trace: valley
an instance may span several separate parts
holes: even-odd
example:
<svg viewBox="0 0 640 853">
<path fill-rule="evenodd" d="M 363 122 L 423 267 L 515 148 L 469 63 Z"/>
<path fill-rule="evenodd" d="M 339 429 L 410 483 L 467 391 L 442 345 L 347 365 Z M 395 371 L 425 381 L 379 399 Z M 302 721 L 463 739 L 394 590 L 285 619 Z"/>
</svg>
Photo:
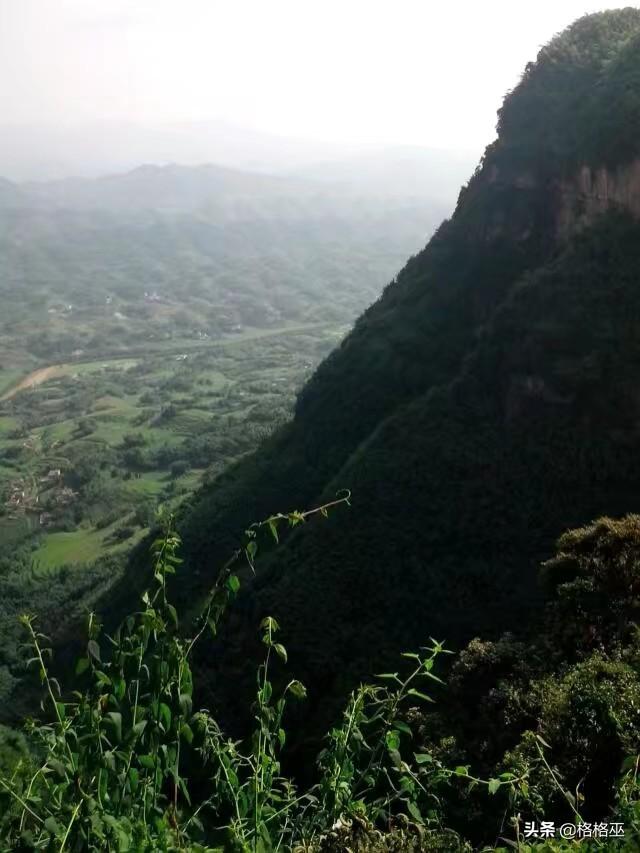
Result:
<svg viewBox="0 0 640 853">
<path fill-rule="evenodd" d="M 152 520 L 159 502 L 173 506 L 195 489 L 205 474 L 210 478 L 252 448 L 276 426 L 288 419 L 297 391 L 319 361 L 337 343 L 345 330 L 336 325 L 319 323 L 274 330 L 249 330 L 223 343 L 183 342 L 139 355 L 52 365 L 36 369 L 4 391 L 0 404 L 0 490 L 3 505 L 0 520 L 0 542 L 6 547 L 27 547 L 36 571 L 68 563 L 87 562 L 136 542 Z"/>
<path fill-rule="evenodd" d="M 143 166 L 128 173 L 100 178 L 0 185 L 0 293 L 3 309 L 0 319 L 0 554 L 39 571 L 122 553 L 144 535 L 160 502 L 174 508 L 204 480 L 210 481 L 290 417 L 296 394 L 319 363 L 342 338 L 361 309 L 382 291 L 408 252 L 420 248 L 444 211 L 442 203 L 423 196 L 367 196 L 362 189 L 339 188 L 299 178 L 273 177 L 217 167 Z"/>
<path fill-rule="evenodd" d="M 442 202 L 421 196 L 371 194 L 295 178 L 279 178 L 217 167 L 144 166 L 125 174 L 93 179 L 18 184 L 0 181 L 0 572 L 0 718 L 6 718 L 22 682 L 18 615 L 28 609 L 57 632 L 90 609 L 120 579 L 130 553 L 153 529 L 158 510 L 174 512 L 291 419 L 297 394 L 321 362 L 343 339 L 360 310 L 381 293 L 408 253 L 419 250 L 446 211 Z"/>
</svg>

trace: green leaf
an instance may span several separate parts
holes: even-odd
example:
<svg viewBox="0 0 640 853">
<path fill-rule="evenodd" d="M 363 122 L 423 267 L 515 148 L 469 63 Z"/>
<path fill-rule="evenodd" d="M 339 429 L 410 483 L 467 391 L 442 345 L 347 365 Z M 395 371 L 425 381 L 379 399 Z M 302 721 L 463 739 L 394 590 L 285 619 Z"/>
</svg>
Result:
<svg viewBox="0 0 640 853">
<path fill-rule="evenodd" d="M 264 682 L 263 687 L 261 693 L 261 700 L 263 704 L 269 703 L 273 691 L 271 683 L 268 680 Z"/>
<path fill-rule="evenodd" d="M 277 525 L 275 519 L 269 519 L 267 522 L 272 535 L 276 543 L 279 543 L 279 538 L 278 534 Z"/>
<path fill-rule="evenodd" d="M 192 730 L 188 724 L 184 723 L 179 730 L 181 735 L 187 743 L 191 744 L 193 740 L 194 735 Z"/>
<path fill-rule="evenodd" d="M 408 695 L 415 697 L 427 702 L 432 703 L 435 701 L 432 698 L 425 694 L 411 687 L 408 691 Z"/>
<path fill-rule="evenodd" d="M 433 758 L 431 754 L 425 753 L 418 753 L 413 756 L 419 765 L 425 764 L 433 762 Z"/>
<path fill-rule="evenodd" d="M 413 737 L 413 732 L 408 724 L 401 720 L 393 720 L 393 726 L 398 730 L 409 737 Z"/>
<path fill-rule="evenodd" d="M 76 664 L 75 673 L 78 676 L 82 675 L 89 667 L 90 665 L 88 658 L 84 657 L 83 658 L 79 658 Z"/>
<path fill-rule="evenodd" d="M 138 787 L 139 777 L 139 771 L 135 768 L 131 767 L 128 772 L 128 776 L 130 785 L 132 792 L 136 791 Z"/>
<path fill-rule="evenodd" d="M 266 616 L 260 624 L 260 628 L 265 631 L 271 631 L 272 634 L 278 631 L 280 626 L 276 620 L 270 616 Z"/>
<path fill-rule="evenodd" d="M 402 759 L 400 754 L 397 749 L 389 749 L 389 755 L 394 765 L 398 769 L 402 769 L 403 765 Z"/>
<path fill-rule="evenodd" d="M 240 582 L 239 578 L 235 575 L 230 575 L 227 581 L 227 586 L 230 591 L 235 594 L 239 591 L 240 587 Z M 254 542 L 249 544 L 255 544 Z"/>
<path fill-rule="evenodd" d="M 282 660 L 286 663 L 287 661 L 287 653 L 285 648 L 282 644 L 276 643 L 273 647 L 275 651 Z"/>
<path fill-rule="evenodd" d="M 90 657 L 99 662 L 101 662 L 101 655 L 100 648 L 98 644 L 95 640 L 90 640 L 87 646 L 87 650 Z"/>
<path fill-rule="evenodd" d="M 122 715 L 118 712 L 110 712 L 105 715 L 104 720 L 112 726 L 116 742 L 119 743 L 122 738 Z"/>
<path fill-rule="evenodd" d="M 424 678 L 429 678 L 439 684 L 443 685 L 444 681 L 440 678 L 431 672 L 427 671 L 424 671 L 419 674 Z"/>
<path fill-rule="evenodd" d="M 112 686 L 112 682 L 108 675 L 104 672 L 100 670 L 96 670 L 95 675 L 97 680 L 100 687 L 108 686 L 110 687 Z"/>
<path fill-rule="evenodd" d="M 60 834 L 60 827 L 56 820 L 52 817 L 48 817 L 44 822 L 44 827 L 51 835 L 56 836 Z"/>
<path fill-rule="evenodd" d="M 424 823 L 424 820 L 419 809 L 415 803 L 411 801 L 407 802 L 407 810 L 417 823 L 422 824 Z"/>
<path fill-rule="evenodd" d="M 147 726 L 147 720 L 143 720 L 136 723 L 132 728 L 132 732 L 135 737 L 139 737 Z"/>
<path fill-rule="evenodd" d="M 387 731 L 385 739 L 387 747 L 390 751 L 398 751 L 400 744 L 400 735 L 398 731 L 394 730 L 389 730 L 391 731 Z"/>
<path fill-rule="evenodd" d="M 288 689 L 291 694 L 296 698 L 300 700 L 305 699 L 307 695 L 306 687 L 298 680 L 294 680 L 288 685 Z"/>
<path fill-rule="evenodd" d="M 494 794 L 498 791 L 501 786 L 500 780 L 495 778 L 491 778 L 488 783 L 488 790 L 489 794 Z"/>
<path fill-rule="evenodd" d="M 536 735 L 537 740 L 547 749 L 552 749 L 552 747 L 543 739 L 541 735 L 537 734 Z"/>
<path fill-rule="evenodd" d="M 59 760 L 54 758 L 49 758 L 47 764 L 57 775 L 61 779 L 66 779 L 66 768 L 64 764 Z"/>
<path fill-rule="evenodd" d="M 159 710 L 159 719 L 163 726 L 165 732 L 168 732 L 171 727 L 172 718 L 171 711 L 169 707 L 166 703 L 160 703 Z"/>
<path fill-rule="evenodd" d="M 126 683 L 124 679 L 116 675 L 113 680 L 113 689 L 115 697 L 119 701 L 123 698 L 126 690 Z"/>
<path fill-rule="evenodd" d="M 376 674 L 376 678 L 383 680 L 392 680 L 400 684 L 402 683 L 398 676 L 398 673 L 379 673 L 381 674 Z"/>
<path fill-rule="evenodd" d="M 146 769 L 153 769 L 155 766 L 155 762 L 153 756 L 149 754 L 145 755 L 142 755 L 137 758 L 141 766 Z"/>
<path fill-rule="evenodd" d="M 468 774 L 468 767 L 464 766 L 457 766 L 454 771 L 455 774 L 459 776 L 467 776 Z"/>
<path fill-rule="evenodd" d="M 187 693 L 181 693 L 179 697 L 179 703 L 181 712 L 184 716 L 188 716 L 191 712 L 193 703 L 191 696 Z"/>
</svg>

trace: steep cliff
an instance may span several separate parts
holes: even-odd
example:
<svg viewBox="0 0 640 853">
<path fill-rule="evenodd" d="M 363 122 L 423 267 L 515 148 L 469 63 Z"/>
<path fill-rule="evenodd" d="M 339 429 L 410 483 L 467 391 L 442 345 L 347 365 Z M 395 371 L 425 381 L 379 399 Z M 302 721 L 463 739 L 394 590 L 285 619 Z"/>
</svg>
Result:
<svg viewBox="0 0 640 853">
<path fill-rule="evenodd" d="M 568 239 L 578 228 L 592 225 L 600 215 L 614 209 L 625 210 L 640 219 L 640 160 L 635 160 L 630 163 L 611 169 L 604 166 L 594 168 L 585 164 L 572 181 L 563 183 L 560 188 L 560 203 L 556 216 L 558 226 L 558 234 L 561 239 Z"/>
</svg>

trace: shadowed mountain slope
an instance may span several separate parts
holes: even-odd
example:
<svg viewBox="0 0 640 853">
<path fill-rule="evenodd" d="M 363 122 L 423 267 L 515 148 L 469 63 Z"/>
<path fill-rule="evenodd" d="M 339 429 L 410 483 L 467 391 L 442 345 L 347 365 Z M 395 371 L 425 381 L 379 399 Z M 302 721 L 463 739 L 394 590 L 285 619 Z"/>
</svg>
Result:
<svg viewBox="0 0 640 853">
<path fill-rule="evenodd" d="M 269 612 L 280 620 L 296 674 L 308 681 L 313 699 L 340 694 L 353 681 L 435 634 L 457 646 L 478 632 L 487 636 L 523 622 L 540 602 L 533 566 L 551 551 L 556 535 L 599 514 L 638 510 L 639 399 L 635 380 L 640 362 L 640 226 L 634 217 L 639 196 L 634 181 L 639 136 L 612 140 L 606 131 L 610 119 L 633 127 L 640 114 L 638 87 L 640 12 L 631 9 L 583 18 L 544 48 L 500 111 L 499 136 L 461 196 L 454 215 L 439 230 L 425 250 L 411 260 L 301 392 L 294 421 L 189 503 L 180 520 L 186 563 L 179 589 L 185 603 L 197 601 L 244 526 L 271 513 L 294 507 L 305 508 L 346 488 L 352 489 L 354 508 L 293 533 L 274 559 L 267 558 L 237 604 L 234 625 L 220 643 L 239 652 L 221 671 L 237 675 L 238 661 L 249 657 L 257 619 Z M 626 96 L 612 100 L 606 93 L 612 88 Z"/>
</svg>

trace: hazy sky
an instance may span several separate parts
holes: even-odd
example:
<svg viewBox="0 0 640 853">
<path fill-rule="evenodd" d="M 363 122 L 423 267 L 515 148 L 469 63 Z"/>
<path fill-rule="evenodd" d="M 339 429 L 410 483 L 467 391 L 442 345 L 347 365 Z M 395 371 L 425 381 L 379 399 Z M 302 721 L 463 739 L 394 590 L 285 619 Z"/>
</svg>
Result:
<svg viewBox="0 0 640 853">
<path fill-rule="evenodd" d="M 505 92 L 515 84 L 524 65 L 551 36 L 583 13 L 622 5 L 577 0 L 452 2 L 425 0 L 0 0 L 0 122 L 76 122 L 109 118 L 161 121 L 221 118 L 242 125 L 287 135 L 347 142 L 472 147 L 486 145 L 493 133 L 496 111 Z"/>
</svg>

